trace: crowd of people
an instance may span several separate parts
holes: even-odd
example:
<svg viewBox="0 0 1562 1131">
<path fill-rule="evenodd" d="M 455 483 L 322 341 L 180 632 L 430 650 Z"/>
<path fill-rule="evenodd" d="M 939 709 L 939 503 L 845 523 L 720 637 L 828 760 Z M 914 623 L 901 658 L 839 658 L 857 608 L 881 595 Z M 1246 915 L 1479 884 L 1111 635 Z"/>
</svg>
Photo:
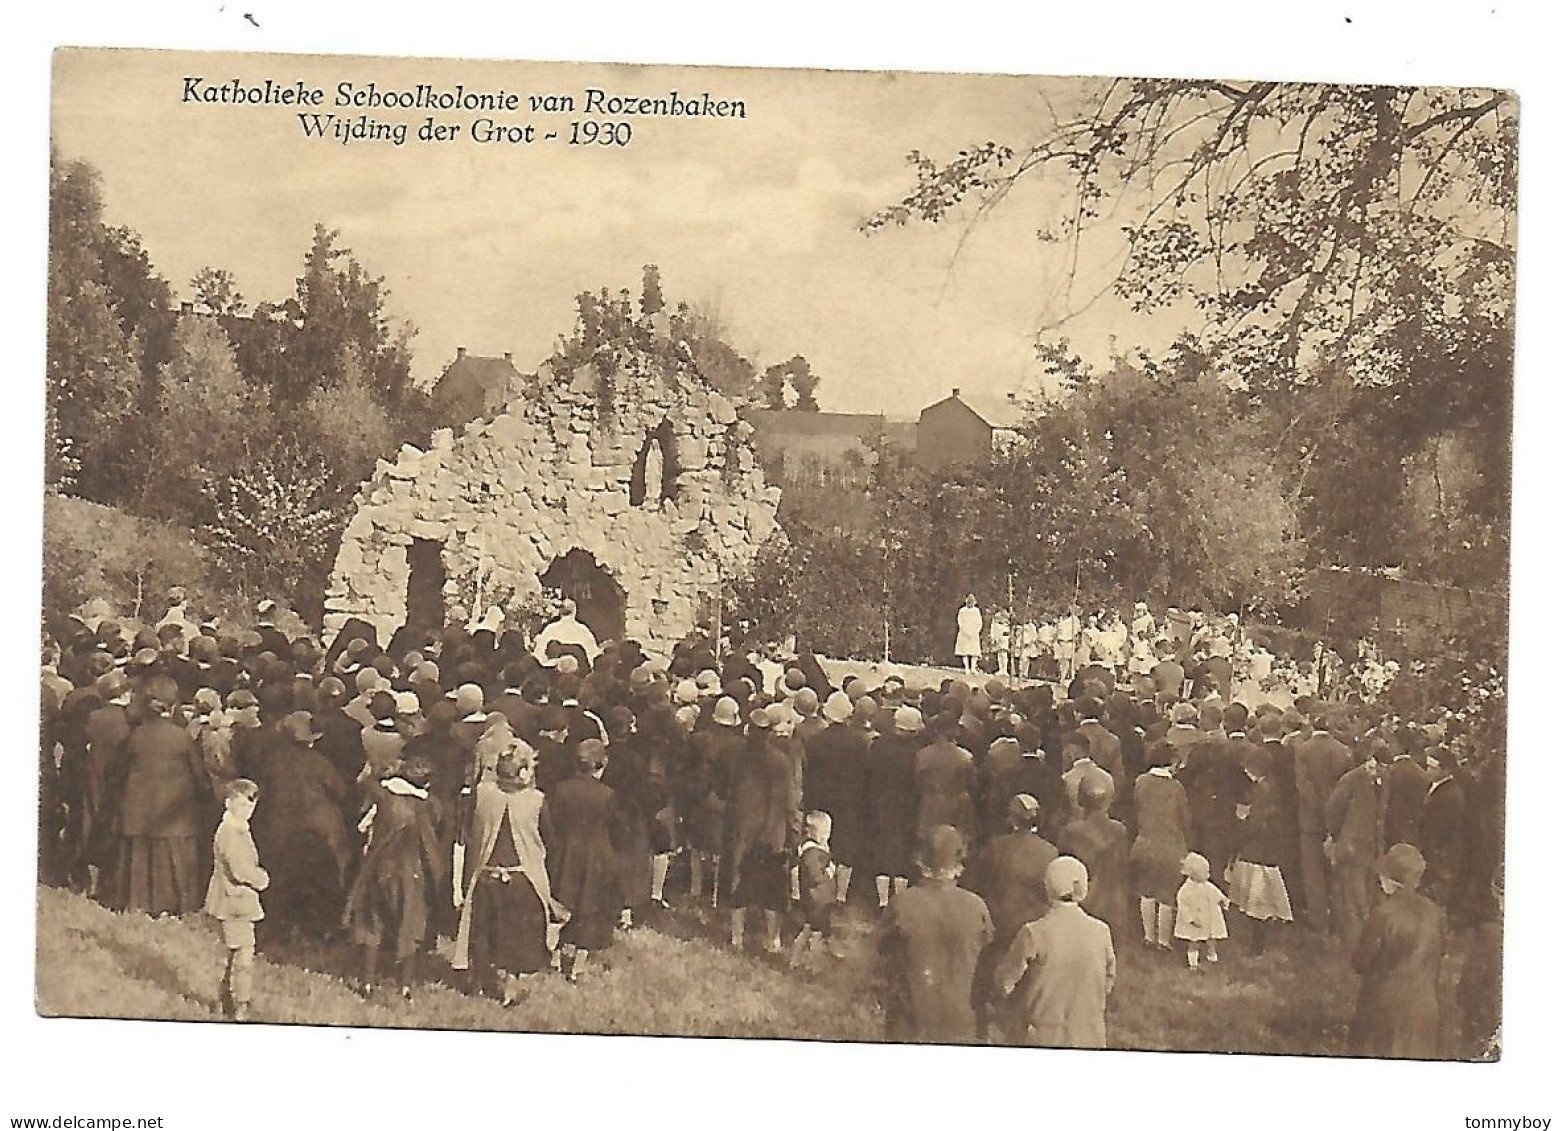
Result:
<svg viewBox="0 0 1562 1131">
<path fill-rule="evenodd" d="M 1497 1027 L 1503 758 L 1451 747 L 1436 731 L 1363 703 L 1302 694 L 1250 708 L 1233 696 L 1232 633 L 1127 630 L 1126 641 L 1150 640 L 1155 662 L 1134 662 L 1140 648 L 1076 657 L 1055 681 L 949 677 L 929 688 L 895 678 L 834 680 L 806 649 L 781 664 L 687 639 L 662 663 L 627 641 L 597 642 L 566 601 L 561 619 L 533 641 L 496 623 L 398 635 L 382 647 L 369 625 L 351 621 L 326 646 L 273 602 L 263 602 L 253 630 L 192 616 L 177 590 L 155 624 L 89 610 L 55 626 L 45 642 L 39 848 L 43 881 L 74 887 L 112 907 L 166 916 L 206 911 L 223 924 L 225 1011 L 248 1016 L 257 920 L 268 937 L 297 936 L 344 947 L 359 992 L 416 994 L 425 957 L 442 937 L 471 991 L 515 1004 L 538 975 L 579 981 L 620 931 L 656 921 L 677 903 L 721 916 L 732 947 L 755 946 L 794 964 L 841 954 L 844 917 L 871 920 L 887 1038 L 1102 1046 L 1121 949 L 1138 945 L 1206 978 L 1231 944 L 1261 955 L 1285 932 L 1335 940 L 1362 978 L 1350 1050 L 1367 1055 L 1436 1057 L 1451 1021 L 1478 1053 Z M 1457 930 L 1470 941 L 1456 1001 L 1439 992 L 1437 971 Z"/>
</svg>

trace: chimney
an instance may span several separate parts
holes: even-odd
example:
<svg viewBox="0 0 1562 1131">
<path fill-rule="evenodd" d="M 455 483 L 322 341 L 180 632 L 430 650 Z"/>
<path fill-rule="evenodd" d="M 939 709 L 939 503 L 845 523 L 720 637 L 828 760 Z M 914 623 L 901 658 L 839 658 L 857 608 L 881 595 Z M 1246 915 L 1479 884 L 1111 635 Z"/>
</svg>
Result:
<svg viewBox="0 0 1562 1131">
<path fill-rule="evenodd" d="M 180 313 L 187 316 L 192 314 L 194 307 L 192 302 L 181 302 L 180 307 Z"/>
<path fill-rule="evenodd" d="M 458 346 L 456 352 L 456 359 L 459 360 L 464 359 L 466 355 L 466 347 L 462 346 Z"/>
<path fill-rule="evenodd" d="M 505 351 L 503 355 L 504 361 L 507 363 L 513 363 L 513 351 Z"/>
<path fill-rule="evenodd" d="M 952 397 L 959 398 L 961 391 L 959 387 L 952 387 Z"/>
<path fill-rule="evenodd" d="M 1017 400 L 1017 393 L 1013 392 L 1009 392 L 1007 395 L 1007 399 L 1009 403 L 1014 404 Z"/>
</svg>

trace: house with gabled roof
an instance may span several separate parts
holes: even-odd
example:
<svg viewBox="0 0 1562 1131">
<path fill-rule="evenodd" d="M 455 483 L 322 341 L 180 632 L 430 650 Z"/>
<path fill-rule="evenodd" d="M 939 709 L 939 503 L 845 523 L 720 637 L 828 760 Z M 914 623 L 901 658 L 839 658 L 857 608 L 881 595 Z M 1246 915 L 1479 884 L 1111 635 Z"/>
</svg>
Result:
<svg viewBox="0 0 1562 1131">
<path fill-rule="evenodd" d="M 989 464 L 995 451 L 1000 452 L 1017 440 L 1029 411 L 1028 405 L 1013 393 L 1001 399 L 966 395 L 956 386 L 949 396 L 923 409 L 918 420 L 915 447 L 917 462 L 924 467 L 934 469 L 962 465 Z"/>
<path fill-rule="evenodd" d="M 445 370 L 430 391 L 440 425 L 458 427 L 474 419 L 490 419 L 499 413 L 521 382 L 522 376 L 514 366 L 512 353 L 506 352 L 500 357 L 470 355 L 464 347 L 458 347 L 454 361 Z"/>
</svg>

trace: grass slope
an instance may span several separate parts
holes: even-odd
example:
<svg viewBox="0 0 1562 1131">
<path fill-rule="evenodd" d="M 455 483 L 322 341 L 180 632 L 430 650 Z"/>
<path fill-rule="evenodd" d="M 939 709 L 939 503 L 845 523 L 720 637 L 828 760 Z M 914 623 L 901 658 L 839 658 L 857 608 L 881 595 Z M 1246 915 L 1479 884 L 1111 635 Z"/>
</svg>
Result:
<svg viewBox="0 0 1562 1131">
<path fill-rule="evenodd" d="M 623 934 L 600 967 L 577 987 L 551 976 L 534 980 L 524 1001 L 510 1009 L 460 993 L 443 959 L 428 959 L 428 979 L 410 1006 L 386 991 L 366 1003 L 341 981 L 343 948 L 269 942 L 264 923 L 253 1017 L 273 1023 L 545 1032 L 641 1033 L 862 1041 L 880 1037 L 883 1023 L 872 994 L 873 958 L 868 926 L 853 920 L 843 961 L 818 956 L 796 972 L 754 953 L 734 954 L 691 914 L 679 913 L 667 926 Z M 1357 981 L 1335 948 L 1298 928 L 1263 957 L 1244 956 L 1231 945 L 1219 966 L 1200 975 L 1187 971 L 1176 956 L 1146 953 L 1134 942 L 1121 947 L 1118 986 L 1108 1009 L 1109 1042 L 1120 1049 L 1342 1054 Z M 116 914 L 70 892 L 39 888 L 37 1007 L 45 1015 L 215 1021 L 222 952 L 214 925 L 202 916 L 154 921 L 140 914 Z"/>
</svg>

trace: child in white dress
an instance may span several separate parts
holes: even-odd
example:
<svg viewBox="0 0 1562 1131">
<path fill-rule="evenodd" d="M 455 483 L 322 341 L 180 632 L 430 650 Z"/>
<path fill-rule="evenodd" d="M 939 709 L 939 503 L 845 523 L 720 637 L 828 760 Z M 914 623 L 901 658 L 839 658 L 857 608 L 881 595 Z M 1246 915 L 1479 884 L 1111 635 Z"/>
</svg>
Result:
<svg viewBox="0 0 1562 1131">
<path fill-rule="evenodd" d="M 1210 879 L 1210 867 L 1206 858 L 1196 853 L 1189 853 L 1183 860 L 1181 872 L 1185 879 L 1178 892 L 1174 936 L 1187 942 L 1187 965 L 1192 970 L 1200 970 L 1200 949 L 1211 964 L 1218 962 L 1216 942 L 1228 938 L 1224 910 L 1229 904 L 1229 899 Z"/>
</svg>

